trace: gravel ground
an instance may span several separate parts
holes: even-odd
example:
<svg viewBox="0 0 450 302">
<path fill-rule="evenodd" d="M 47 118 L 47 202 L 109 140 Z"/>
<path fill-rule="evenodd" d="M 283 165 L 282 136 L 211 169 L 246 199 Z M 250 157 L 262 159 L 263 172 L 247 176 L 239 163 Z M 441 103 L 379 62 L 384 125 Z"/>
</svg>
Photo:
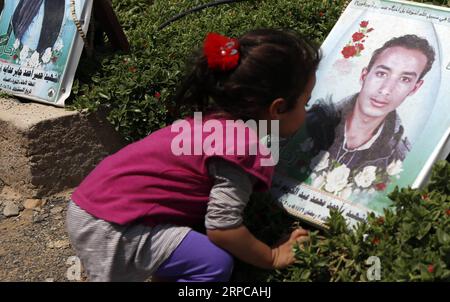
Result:
<svg viewBox="0 0 450 302">
<path fill-rule="evenodd" d="M 65 222 L 66 208 L 71 192 L 66 192 L 58 195 L 40 199 L 26 199 L 4 190 L 0 187 L 0 282 L 66 282 L 87 281 L 86 276 L 70 244 L 65 228 Z M 254 275 L 248 275 L 249 271 L 253 273 L 254 269 L 250 269 L 246 266 L 235 262 L 235 270 L 232 280 L 237 281 L 243 281 L 254 280 Z M 150 277 L 147 281 L 151 281 Z"/>
<path fill-rule="evenodd" d="M 82 281 L 86 278 L 78 265 L 77 258 L 71 257 L 75 255 L 70 245 L 65 229 L 65 215 L 70 193 L 69 191 L 63 194 L 42 199 L 26 199 L 9 194 L 0 194 L 0 281 L 45 281 L 49 282 Z"/>
</svg>

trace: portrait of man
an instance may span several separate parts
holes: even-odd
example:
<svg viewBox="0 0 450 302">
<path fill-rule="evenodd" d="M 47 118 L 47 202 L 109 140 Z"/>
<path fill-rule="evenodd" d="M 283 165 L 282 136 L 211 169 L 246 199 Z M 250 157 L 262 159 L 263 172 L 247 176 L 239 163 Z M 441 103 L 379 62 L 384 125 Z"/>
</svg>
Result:
<svg viewBox="0 0 450 302">
<path fill-rule="evenodd" d="M 421 87 L 425 81 L 424 77 L 431 70 L 435 57 L 435 51 L 426 39 L 413 35 L 405 35 L 393 38 L 374 52 L 367 67 L 363 68 L 359 79 L 361 88 L 359 92 L 344 99 L 337 103 L 321 101 L 316 104 L 309 110 L 307 120 L 307 128 L 309 135 L 313 138 L 315 153 L 325 149 L 329 158 L 353 171 L 360 171 L 367 167 L 373 167 L 381 171 L 388 169 L 389 165 L 403 161 L 412 147 L 405 134 L 401 119 L 396 110 L 401 105 L 407 102 L 408 97 L 414 95 Z"/>
<path fill-rule="evenodd" d="M 67 0 L 5 0 L 3 9 L 0 15 L 0 62 L 2 66 L 0 77 L 0 88 L 18 96 L 35 100 L 41 102 L 63 106 L 65 100 L 70 94 L 76 68 L 83 49 L 83 39 L 78 28 L 79 25 L 83 31 L 87 32 L 92 12 L 93 0 L 85 0 L 73 1 Z"/>
<path fill-rule="evenodd" d="M 276 168 L 272 193 L 280 204 L 290 213 L 315 224 L 325 224 L 332 208 L 338 210 L 351 227 L 366 219 L 368 214 L 383 215 L 385 209 L 396 206 L 391 194 L 397 188 L 419 188 L 426 185 L 434 163 L 447 153 L 450 128 L 449 112 L 450 74 L 447 67 L 450 61 L 450 38 L 447 24 L 442 21 L 447 20 L 450 12 L 403 2 L 375 0 L 370 2 L 352 0 L 321 46 L 322 58 L 316 74 L 317 82 L 306 110 L 305 124 L 295 135 L 280 144 L 279 163 Z M 423 13 L 413 16 L 406 12 L 419 10 Z"/>
<path fill-rule="evenodd" d="M 45 60 L 45 57 L 51 57 L 50 50 L 55 49 L 60 50 L 61 46 L 55 46 L 60 36 L 67 8 L 67 0 L 20 0 L 8 2 L 8 9 L 14 9 L 10 18 L 8 28 L 5 34 L 0 37 L 0 45 L 13 45 L 13 48 L 16 52 L 12 54 L 15 60 L 20 58 L 21 61 L 24 61 L 34 54 L 33 61 L 39 62 L 38 58 L 44 57 L 45 64 L 50 60 Z"/>
<path fill-rule="evenodd" d="M 57 39 L 63 22 L 65 6 L 65 1 L 57 0 L 20 0 L 15 10 L 11 20 L 11 26 L 15 37 L 24 44 L 25 39 L 31 40 L 32 38 L 36 40 L 35 47 L 29 47 L 33 48 L 42 55 L 47 48 L 53 46 Z"/>
</svg>

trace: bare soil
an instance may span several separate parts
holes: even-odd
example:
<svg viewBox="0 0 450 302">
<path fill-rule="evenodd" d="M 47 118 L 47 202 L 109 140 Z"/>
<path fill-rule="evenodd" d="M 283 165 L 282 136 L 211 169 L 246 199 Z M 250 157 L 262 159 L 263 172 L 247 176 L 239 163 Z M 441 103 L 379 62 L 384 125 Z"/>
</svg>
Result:
<svg viewBox="0 0 450 302">
<path fill-rule="evenodd" d="M 73 257 L 75 253 L 72 249 L 65 230 L 65 219 L 66 209 L 70 196 L 70 191 L 38 200 L 33 201 L 39 205 L 31 209 L 24 209 L 26 199 L 13 193 L 5 188 L 0 188 L 0 281 L 25 281 L 46 282 L 81 281 L 85 280 L 85 276 L 77 274 L 74 270 L 78 269 L 77 262 Z M 11 203 L 16 204 L 20 214 L 6 217 L 4 212 L 6 205 Z"/>
</svg>

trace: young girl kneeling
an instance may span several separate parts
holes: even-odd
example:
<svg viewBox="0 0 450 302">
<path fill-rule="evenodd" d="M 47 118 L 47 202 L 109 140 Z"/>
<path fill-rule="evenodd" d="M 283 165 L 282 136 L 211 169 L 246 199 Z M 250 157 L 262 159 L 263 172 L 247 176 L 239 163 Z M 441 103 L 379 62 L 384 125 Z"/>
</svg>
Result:
<svg viewBox="0 0 450 302">
<path fill-rule="evenodd" d="M 72 245 L 80 258 L 91 281 L 138 281 L 150 278 L 178 281 L 228 281 L 232 272 L 233 256 L 261 268 L 272 269 L 284 268 L 294 262 L 293 245 L 308 234 L 303 228 L 293 231 L 288 239 L 272 248 L 255 238 L 244 225 L 242 215 L 251 193 L 255 190 L 269 190 L 274 167 L 267 163 L 267 149 L 258 143 L 257 129 L 251 129 L 243 123 L 228 123 L 236 120 L 279 121 L 279 136 L 289 137 L 301 127 L 305 116 L 305 107 L 315 83 L 315 72 L 320 59 L 318 48 L 291 32 L 269 29 L 250 31 L 237 40 L 210 32 L 205 39 L 202 52 L 198 55 L 175 99 L 181 105 L 198 104 L 203 110 L 203 120 L 189 118 L 159 130 L 106 158 L 91 172 L 74 192 L 67 213 L 67 228 Z M 216 133 L 213 141 L 205 132 L 211 133 L 213 128 L 221 128 L 222 132 Z M 206 226 L 206 235 L 193 229 L 200 225 Z M 242 137 L 234 135 L 236 129 L 245 131 Z M 251 153 L 250 149 L 256 146 L 259 151 Z"/>
</svg>

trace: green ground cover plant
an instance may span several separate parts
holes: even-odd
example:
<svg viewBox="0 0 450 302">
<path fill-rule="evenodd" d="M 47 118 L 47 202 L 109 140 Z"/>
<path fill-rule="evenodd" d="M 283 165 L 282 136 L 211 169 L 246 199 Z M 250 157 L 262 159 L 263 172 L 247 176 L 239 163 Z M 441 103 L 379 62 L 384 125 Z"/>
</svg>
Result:
<svg viewBox="0 0 450 302">
<path fill-rule="evenodd" d="M 221 5 L 190 14 L 160 29 L 160 25 L 177 14 L 210 1 L 186 0 L 163 0 L 155 1 L 133 0 L 113 0 L 113 5 L 131 45 L 131 53 L 122 53 L 98 48 L 92 58 L 83 57 L 80 63 L 69 102 L 71 107 L 89 112 L 106 109 L 110 123 L 130 142 L 141 138 L 182 116 L 184 108 L 177 108 L 171 101 L 193 50 L 200 45 L 207 32 L 215 31 L 230 36 L 238 36 L 250 29 L 261 27 L 287 28 L 295 30 L 319 44 L 325 39 L 339 17 L 347 1 L 315 0 L 253 0 Z M 380 258 L 382 281 L 450 281 L 450 164 L 444 160 L 436 164 L 431 182 L 423 190 L 404 189 L 394 191 L 390 196 L 397 208 L 386 210 L 384 217 L 371 216 L 368 222 L 351 231 L 347 230 L 343 217 L 337 212 L 332 212 L 328 223 L 329 231 L 312 231 L 311 240 L 303 249 L 296 249 L 297 263 L 288 269 L 274 272 L 259 270 L 237 261 L 233 281 L 368 281 L 368 257 L 375 256 Z M 246 212 L 248 227 L 260 238 L 271 245 L 282 234 L 302 223 L 287 215 L 275 205 L 269 195 L 254 195 Z M 450 1 L 442 0 L 432 2 L 437 5 L 450 6 Z"/>
</svg>

